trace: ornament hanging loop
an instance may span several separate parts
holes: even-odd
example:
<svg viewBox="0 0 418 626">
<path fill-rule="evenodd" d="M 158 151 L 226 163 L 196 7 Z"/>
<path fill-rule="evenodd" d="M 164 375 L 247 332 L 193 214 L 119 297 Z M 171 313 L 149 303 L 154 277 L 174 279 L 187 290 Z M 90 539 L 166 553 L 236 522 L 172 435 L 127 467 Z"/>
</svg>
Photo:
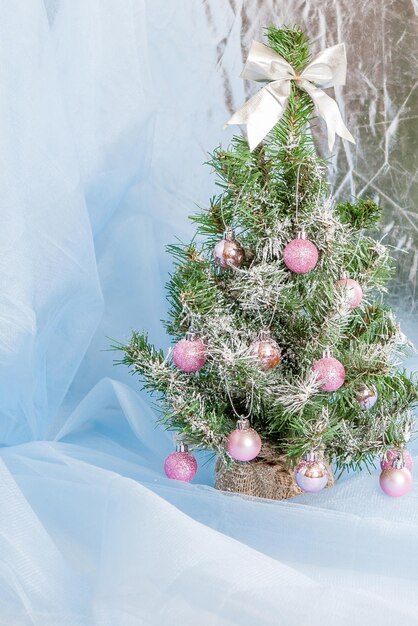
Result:
<svg viewBox="0 0 418 626">
<path fill-rule="evenodd" d="M 248 417 L 242 417 L 236 421 L 236 428 L 239 430 L 246 430 L 250 428 L 250 421 Z"/>
<path fill-rule="evenodd" d="M 258 337 L 260 341 L 267 341 L 271 339 L 271 333 L 269 329 L 265 329 L 260 331 Z"/>
<path fill-rule="evenodd" d="M 396 469 L 401 469 L 405 467 L 405 465 L 402 455 L 399 455 L 393 460 L 392 467 Z"/>
<path fill-rule="evenodd" d="M 316 451 L 312 450 L 308 451 L 310 452 L 305 453 L 304 457 L 303 457 L 305 461 L 310 462 L 314 462 L 317 460 L 317 456 Z"/>
<path fill-rule="evenodd" d="M 187 452 L 189 451 L 189 447 L 188 444 L 183 441 L 181 441 L 176 443 L 175 450 L 177 452 Z"/>
<path fill-rule="evenodd" d="M 252 382 L 251 390 L 251 394 L 250 405 L 249 410 L 246 416 L 243 416 L 238 413 L 236 409 L 230 393 L 228 385 L 225 378 L 224 382 L 228 397 L 233 411 L 235 415 L 238 419 L 238 422 L 242 422 L 246 419 L 250 425 L 250 418 L 252 411 L 254 396 L 254 383 Z M 237 428 L 239 428 L 238 423 L 237 424 Z"/>
</svg>

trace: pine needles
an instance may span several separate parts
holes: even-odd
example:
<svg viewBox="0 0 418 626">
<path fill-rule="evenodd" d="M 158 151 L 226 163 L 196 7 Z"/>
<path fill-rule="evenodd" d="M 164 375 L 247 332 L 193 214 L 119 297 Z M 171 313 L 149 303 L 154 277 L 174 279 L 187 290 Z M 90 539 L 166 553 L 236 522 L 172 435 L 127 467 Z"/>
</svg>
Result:
<svg viewBox="0 0 418 626">
<path fill-rule="evenodd" d="M 245 413 L 252 407 L 252 423 L 263 438 L 286 452 L 294 463 L 310 448 L 321 448 L 342 468 L 368 466 L 391 445 L 402 445 L 412 433 L 411 407 L 417 402 L 416 380 L 397 370 L 398 357 L 409 348 L 391 312 L 382 305 L 381 297 L 394 266 L 387 249 L 367 233 L 381 220 L 381 208 L 369 198 L 335 204 L 329 192 L 326 163 L 317 156 L 310 131 L 313 107 L 310 97 L 293 83 L 285 115 L 261 145 L 251 153 L 246 140 L 236 136 L 228 149 L 218 147 L 208 161 L 217 178 L 220 194 L 191 218 L 197 229 L 193 242 L 168 246 L 175 265 L 166 289 L 170 306 L 166 328 L 176 341 L 192 328 L 207 340 L 209 358 L 204 368 L 196 374 L 185 374 L 174 367 L 167 356 L 152 346 L 144 333 L 134 332 L 129 344 L 115 346 L 124 353 L 121 362 L 141 377 L 144 387 L 157 395 L 164 425 L 183 431 L 192 442 L 225 455 L 225 437 L 235 425 L 236 412 Z M 299 28 L 270 28 L 266 30 L 269 45 L 299 72 L 310 61 L 308 40 Z M 284 247 L 303 226 L 319 250 L 320 258 L 315 270 L 302 276 L 291 273 L 284 265 L 282 255 Z M 346 385 L 332 393 L 321 392 L 310 368 L 328 345 L 347 369 Z M 239 269 L 221 270 L 213 263 L 212 250 L 226 228 L 233 228 L 246 251 L 246 261 Z M 264 372 L 249 354 L 249 346 L 266 327 L 282 349 L 282 362 L 273 370 Z M 363 304 L 352 311 L 334 283 L 345 270 L 363 286 Z M 374 408 L 365 412 L 355 397 L 360 384 L 376 387 L 379 399 Z"/>
</svg>

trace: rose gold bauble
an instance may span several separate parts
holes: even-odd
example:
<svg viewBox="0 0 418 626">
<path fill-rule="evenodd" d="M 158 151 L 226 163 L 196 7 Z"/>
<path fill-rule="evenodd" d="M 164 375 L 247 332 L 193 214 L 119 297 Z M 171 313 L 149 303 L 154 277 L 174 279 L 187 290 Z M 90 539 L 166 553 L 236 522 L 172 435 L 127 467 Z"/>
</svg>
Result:
<svg viewBox="0 0 418 626">
<path fill-rule="evenodd" d="M 213 254 L 215 263 L 223 269 L 234 268 L 240 267 L 245 258 L 245 251 L 239 242 L 235 239 L 233 231 L 227 231 L 225 234 L 223 239 L 216 244 Z"/>
<path fill-rule="evenodd" d="M 272 369 L 278 365 L 281 359 L 281 350 L 277 343 L 271 338 L 269 333 L 265 332 L 259 334 L 260 335 L 258 339 L 252 343 L 249 350 L 250 354 L 258 359 L 261 365 L 261 368 L 265 371 Z"/>
<path fill-rule="evenodd" d="M 378 395 L 377 391 L 373 385 L 369 386 L 362 384 L 356 389 L 356 399 L 359 404 L 363 409 L 368 410 L 374 406 L 378 399 Z"/>
<path fill-rule="evenodd" d="M 315 493 L 322 490 L 327 484 L 329 475 L 325 464 L 317 459 L 315 453 L 311 452 L 299 463 L 295 471 L 295 481 L 302 490 L 308 493 Z"/>
</svg>

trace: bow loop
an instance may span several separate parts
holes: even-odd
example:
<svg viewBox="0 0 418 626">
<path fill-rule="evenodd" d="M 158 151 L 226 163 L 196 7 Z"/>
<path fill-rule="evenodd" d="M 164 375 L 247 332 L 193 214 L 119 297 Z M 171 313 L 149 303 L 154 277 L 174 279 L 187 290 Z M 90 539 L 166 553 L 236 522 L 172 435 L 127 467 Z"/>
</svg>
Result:
<svg viewBox="0 0 418 626">
<path fill-rule="evenodd" d="M 297 81 L 298 87 L 306 91 L 312 99 L 318 113 L 326 121 L 328 132 L 328 140 L 330 151 L 333 146 L 336 134 L 354 143 L 352 135 L 344 125 L 337 103 L 321 89 L 345 83 L 346 69 L 345 44 L 339 44 L 324 50 L 297 76 L 289 63 L 268 46 L 254 41 L 251 46 L 248 57 L 241 74 L 242 78 L 267 84 L 249 100 L 231 118 L 226 124 L 242 124 L 246 126 L 250 150 L 255 148 L 281 118 L 287 105 L 292 80 Z"/>
<path fill-rule="evenodd" d="M 291 79 L 294 75 L 294 71 L 288 62 L 267 46 L 253 40 L 247 60 L 241 73 L 242 78 L 258 82 L 269 82 L 282 79 Z"/>
<path fill-rule="evenodd" d="M 334 82 L 333 81 L 334 77 L 331 68 L 327 65 L 323 63 L 316 63 L 308 65 L 306 69 L 301 73 L 300 78 L 307 80 L 316 84 L 321 87 L 328 87 L 333 86 Z"/>
<path fill-rule="evenodd" d="M 309 81 L 317 83 L 318 87 L 326 88 L 338 85 L 345 85 L 346 79 L 346 70 L 347 66 L 345 44 L 341 43 L 331 47 L 327 48 L 318 54 L 308 65 L 302 73 L 302 77 Z"/>
</svg>

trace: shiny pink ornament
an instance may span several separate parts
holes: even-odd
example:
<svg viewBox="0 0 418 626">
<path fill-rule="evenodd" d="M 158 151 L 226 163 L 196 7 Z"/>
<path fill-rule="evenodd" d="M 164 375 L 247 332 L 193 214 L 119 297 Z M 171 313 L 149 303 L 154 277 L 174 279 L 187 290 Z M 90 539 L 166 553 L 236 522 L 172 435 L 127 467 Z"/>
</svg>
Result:
<svg viewBox="0 0 418 626">
<path fill-rule="evenodd" d="M 335 284 L 335 288 L 345 289 L 347 292 L 349 305 L 350 309 L 354 309 L 361 303 L 363 296 L 363 291 L 361 285 L 355 280 L 351 278 L 342 278 L 337 280 Z"/>
<path fill-rule="evenodd" d="M 181 444 L 180 446 L 177 446 L 176 450 L 167 456 L 164 463 L 164 470 L 168 478 L 188 482 L 192 480 L 197 471 L 197 462 L 193 455 L 189 452 L 185 444 Z"/>
<path fill-rule="evenodd" d="M 312 369 L 316 374 L 319 381 L 321 383 L 320 388 L 323 391 L 332 392 L 338 389 L 344 384 L 346 375 L 344 365 L 335 358 L 331 356 L 325 356 L 313 364 Z"/>
<path fill-rule="evenodd" d="M 328 479 L 328 472 L 325 464 L 317 459 L 314 453 L 310 453 L 300 462 L 296 468 L 294 477 L 297 484 L 304 492 L 311 493 L 315 493 L 320 491 L 327 485 Z"/>
<path fill-rule="evenodd" d="M 195 372 L 201 369 L 207 361 L 207 351 L 205 343 L 193 333 L 187 333 L 185 338 L 179 341 L 175 346 L 173 350 L 172 357 L 175 364 L 182 371 L 189 373 Z"/>
<path fill-rule="evenodd" d="M 412 457 L 409 451 L 404 448 L 402 453 L 400 449 L 392 449 L 387 452 L 385 456 L 381 459 L 380 464 L 382 470 L 392 467 L 395 460 L 400 456 L 403 461 L 405 467 L 412 472 L 413 466 L 413 462 Z"/>
<path fill-rule="evenodd" d="M 314 244 L 306 238 L 306 236 L 304 232 L 298 234 L 297 238 L 287 244 L 283 252 L 283 260 L 286 266 L 293 272 L 299 274 L 304 274 L 309 272 L 314 269 L 318 261 L 318 250 Z"/>
<path fill-rule="evenodd" d="M 262 445 L 261 439 L 257 432 L 249 426 L 249 420 L 244 418 L 237 421 L 237 428 L 230 433 L 227 439 L 227 451 L 234 460 L 245 462 L 250 461 L 257 457 L 260 452 Z"/>
<path fill-rule="evenodd" d="M 399 497 L 404 495 L 410 491 L 413 483 L 412 479 L 412 475 L 410 471 L 407 467 L 396 466 L 396 460 L 395 465 L 391 467 L 384 469 L 381 473 L 379 480 L 380 485 L 385 494 L 391 497 Z"/>
</svg>

